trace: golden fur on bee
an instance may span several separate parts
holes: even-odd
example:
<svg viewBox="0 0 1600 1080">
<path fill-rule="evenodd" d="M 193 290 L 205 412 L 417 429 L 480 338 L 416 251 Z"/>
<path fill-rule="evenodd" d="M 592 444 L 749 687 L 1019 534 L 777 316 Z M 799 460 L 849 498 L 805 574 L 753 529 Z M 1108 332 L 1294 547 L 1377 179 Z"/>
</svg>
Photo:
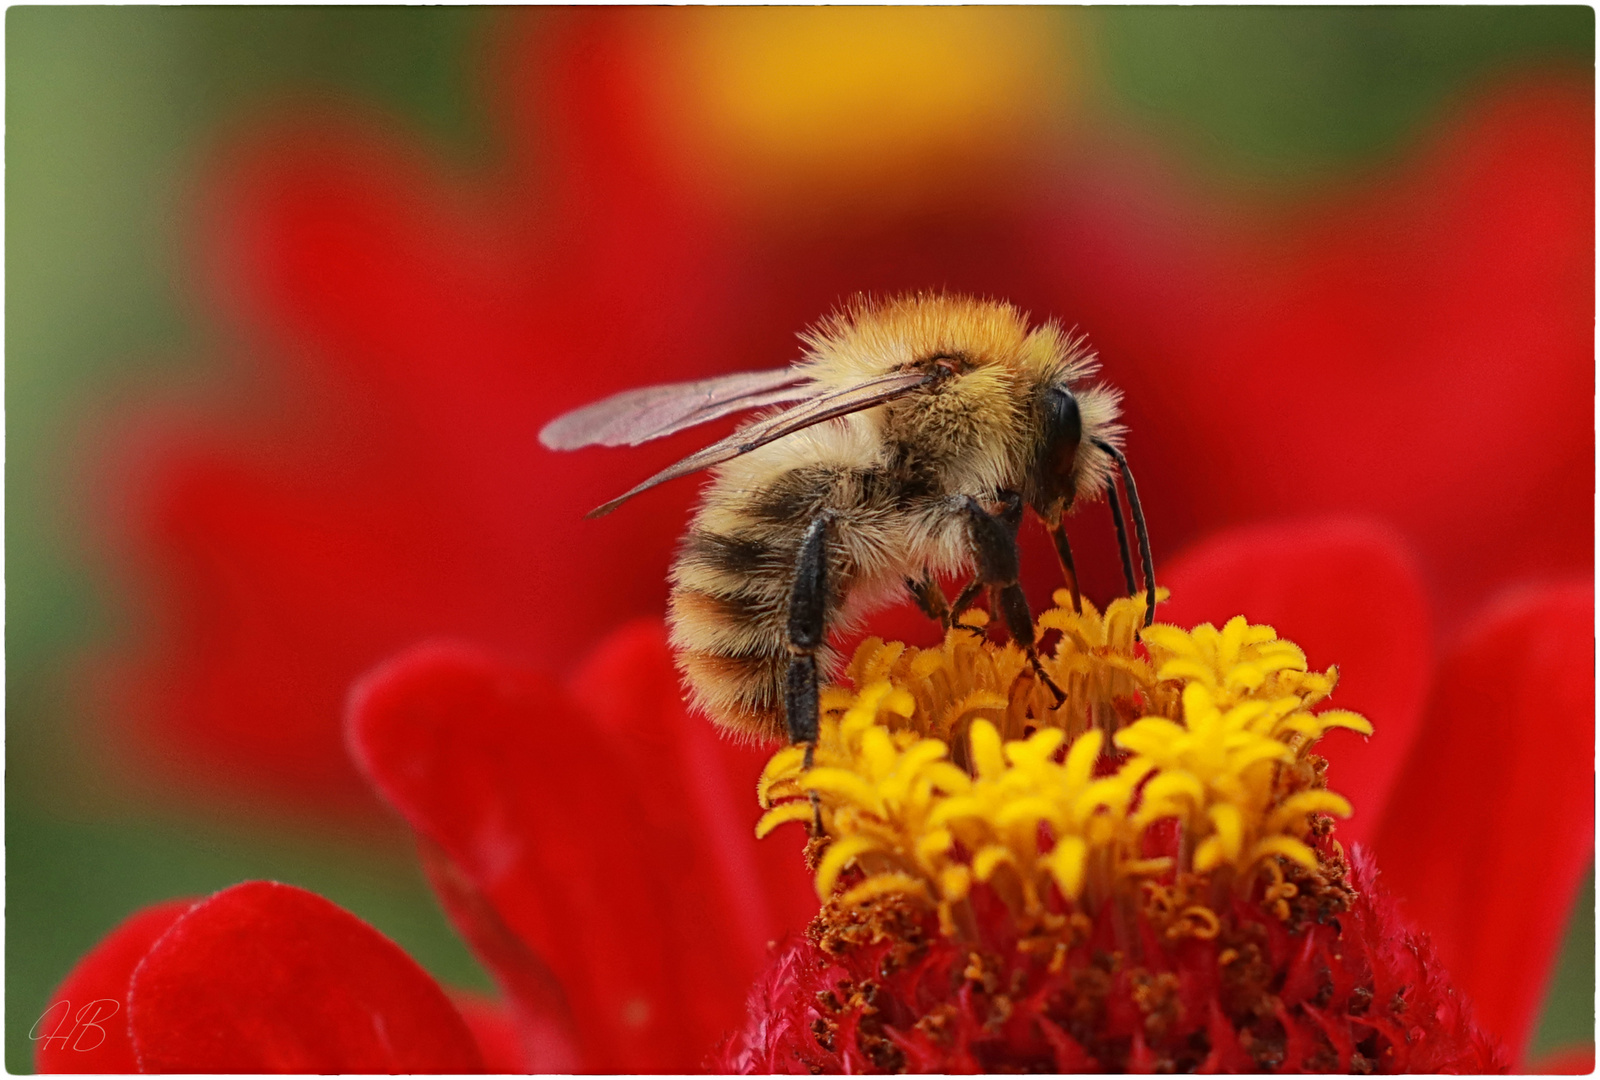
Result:
<svg viewBox="0 0 1600 1080">
<path fill-rule="evenodd" d="M 805 529 L 820 512 L 831 512 L 828 555 L 827 629 L 835 633 L 873 609 L 905 596 L 905 579 L 962 572 L 973 564 L 964 519 L 952 510 L 951 496 L 969 495 L 988 505 L 1003 491 L 1016 491 L 1038 508 L 1038 467 L 1044 436 L 1042 396 L 1051 385 L 1069 385 L 1078 405 L 1082 432 L 1064 502 L 1091 501 L 1102 495 L 1115 464 L 1094 442 L 1121 446 L 1117 390 L 1084 384 L 1098 369 L 1093 353 L 1053 322 L 1029 328 L 1027 316 L 1010 304 L 942 294 L 914 294 L 880 302 L 860 297 L 803 335 L 805 369 L 818 384 L 841 389 L 890 372 L 944 363 L 954 374 L 931 388 L 791 434 L 718 466 L 704 492 L 671 572 L 670 637 L 692 701 L 721 726 L 755 739 L 784 737 L 784 689 L 789 656 L 787 622 L 798 551 Z M 826 647 L 817 655 L 821 672 L 834 672 L 838 658 Z"/>
</svg>

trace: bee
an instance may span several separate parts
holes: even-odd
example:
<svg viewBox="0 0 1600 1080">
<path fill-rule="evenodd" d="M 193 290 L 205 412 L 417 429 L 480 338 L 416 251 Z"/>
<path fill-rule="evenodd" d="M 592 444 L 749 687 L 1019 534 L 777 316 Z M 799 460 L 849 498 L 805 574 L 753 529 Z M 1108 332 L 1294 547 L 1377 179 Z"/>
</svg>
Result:
<svg viewBox="0 0 1600 1080">
<path fill-rule="evenodd" d="M 1124 452 L 1118 390 L 1091 382 L 1099 363 L 1084 341 L 1051 322 L 1036 326 L 1011 303 L 924 292 L 877 301 L 859 296 L 801 335 L 805 355 L 792 367 L 626 391 L 553 420 L 539 437 L 551 449 L 640 444 L 737 411 L 767 410 L 719 441 L 667 468 L 588 514 L 597 518 L 657 484 L 713 468 L 670 573 L 670 638 L 692 702 L 720 725 L 743 736 L 814 745 L 818 727 L 818 683 L 838 667 L 829 637 L 905 593 L 948 630 L 981 593 L 1059 704 L 1064 697 L 1039 664 L 1032 617 L 1019 580 L 1017 533 L 1025 506 L 1049 529 L 1074 607 L 1082 607 L 1063 517 L 1079 503 L 1109 497 L 1129 596 L 1138 590 L 1116 483 L 1120 475 L 1136 531 L 1150 622 L 1156 605 L 1153 567 L 1144 517 Z M 971 580 L 951 603 L 939 578 L 964 572 Z"/>
</svg>

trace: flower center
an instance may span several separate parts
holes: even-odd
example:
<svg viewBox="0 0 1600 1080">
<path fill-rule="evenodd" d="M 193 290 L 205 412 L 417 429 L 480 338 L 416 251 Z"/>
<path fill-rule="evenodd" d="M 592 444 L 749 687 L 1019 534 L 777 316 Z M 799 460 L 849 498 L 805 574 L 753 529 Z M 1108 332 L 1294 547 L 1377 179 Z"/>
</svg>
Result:
<svg viewBox="0 0 1600 1080">
<path fill-rule="evenodd" d="M 1044 672 L 1065 694 L 1060 704 L 1020 650 L 983 637 L 981 614 L 930 650 L 868 639 L 848 667 L 849 686 L 827 689 L 811 768 L 802 746 L 774 754 L 758 785 L 761 836 L 790 821 L 813 830 L 806 853 L 823 906 L 804 936 L 783 945 L 753 999 L 751 1021 L 719 1050 L 722 1066 L 739 1072 L 1503 1071 L 1504 1053 L 1478 1030 L 1438 970 L 1429 942 L 1406 927 L 1376 885 L 1376 868 L 1358 847 L 1348 863 L 1330 822 L 1352 807 L 1328 787 L 1316 740 L 1333 727 L 1372 733 L 1362 716 L 1325 707 L 1338 673 L 1309 671 L 1304 653 L 1273 630 L 1236 617 L 1222 627 L 1143 627 L 1142 597 L 1072 611 L 1064 590 L 1038 622 Z"/>
<path fill-rule="evenodd" d="M 790 746 L 774 755 L 760 780 L 761 837 L 785 822 L 821 823 L 810 850 L 819 896 L 841 912 L 890 896 L 934 909 L 944 936 L 971 937 L 970 894 L 982 882 L 1003 900 L 1020 929 L 1062 928 L 1076 916 L 1093 919 L 1107 904 L 1153 916 L 1166 934 L 1215 937 L 1229 897 L 1258 901 L 1286 922 L 1307 905 L 1338 905 L 1343 888 L 1337 849 L 1317 850 L 1329 816 L 1349 816 L 1350 803 L 1326 787 L 1322 760 L 1309 752 L 1323 732 L 1340 726 L 1370 735 L 1370 723 L 1348 710 L 1315 710 L 1335 687 L 1337 671 L 1310 672 L 1303 651 L 1266 627 L 1235 617 L 1223 627 L 1142 626 L 1144 598 L 1114 600 L 1105 613 L 1059 606 L 1041 615 L 1038 631 L 1060 633 L 1042 666 L 1067 695 L 1059 707 L 1016 646 L 994 644 L 982 635 L 980 612 L 929 650 L 869 638 L 857 651 L 847 672 L 855 689 L 828 688 L 812 769 L 804 769 L 804 749 Z"/>
</svg>

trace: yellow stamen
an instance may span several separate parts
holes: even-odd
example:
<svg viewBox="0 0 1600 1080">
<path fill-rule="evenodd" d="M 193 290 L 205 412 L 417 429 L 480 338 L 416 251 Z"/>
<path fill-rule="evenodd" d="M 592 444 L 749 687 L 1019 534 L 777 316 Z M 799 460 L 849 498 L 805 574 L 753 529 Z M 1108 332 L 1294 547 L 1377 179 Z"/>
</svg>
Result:
<svg viewBox="0 0 1600 1080">
<path fill-rule="evenodd" d="M 841 905 L 847 907 L 859 906 L 879 897 L 894 894 L 908 895 L 926 901 L 930 896 L 925 882 L 908 874 L 891 872 L 869 878 L 846 892 L 838 899 Z"/>
<path fill-rule="evenodd" d="M 757 824 L 756 835 L 758 839 L 765 837 L 781 824 L 799 821 L 810 821 L 814 814 L 808 802 L 796 801 L 782 804 L 765 813 Z"/>
<path fill-rule="evenodd" d="M 825 900 L 832 894 L 838 877 L 855 858 L 871 850 L 876 846 L 872 840 L 861 835 L 845 836 L 831 844 L 818 866 L 816 874 L 816 885 L 819 896 Z"/>
</svg>

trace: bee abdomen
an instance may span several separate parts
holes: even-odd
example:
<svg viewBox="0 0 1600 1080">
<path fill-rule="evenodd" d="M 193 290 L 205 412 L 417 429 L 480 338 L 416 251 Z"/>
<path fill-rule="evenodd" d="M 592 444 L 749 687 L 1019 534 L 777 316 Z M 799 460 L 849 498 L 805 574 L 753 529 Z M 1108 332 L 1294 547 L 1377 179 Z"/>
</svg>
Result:
<svg viewBox="0 0 1600 1080">
<path fill-rule="evenodd" d="M 695 704 L 723 726 L 757 739 L 785 738 L 784 691 L 789 658 L 787 624 L 795 546 L 755 536 L 733 536 L 696 529 L 688 534 L 673 572 L 669 619 L 677 662 Z"/>
<path fill-rule="evenodd" d="M 788 658 L 787 653 L 761 653 L 742 656 L 731 656 L 684 648 L 677 654 L 676 661 L 689 687 L 696 704 L 720 725 L 751 738 L 767 741 L 784 738 L 786 730 L 783 696 Z"/>
</svg>

